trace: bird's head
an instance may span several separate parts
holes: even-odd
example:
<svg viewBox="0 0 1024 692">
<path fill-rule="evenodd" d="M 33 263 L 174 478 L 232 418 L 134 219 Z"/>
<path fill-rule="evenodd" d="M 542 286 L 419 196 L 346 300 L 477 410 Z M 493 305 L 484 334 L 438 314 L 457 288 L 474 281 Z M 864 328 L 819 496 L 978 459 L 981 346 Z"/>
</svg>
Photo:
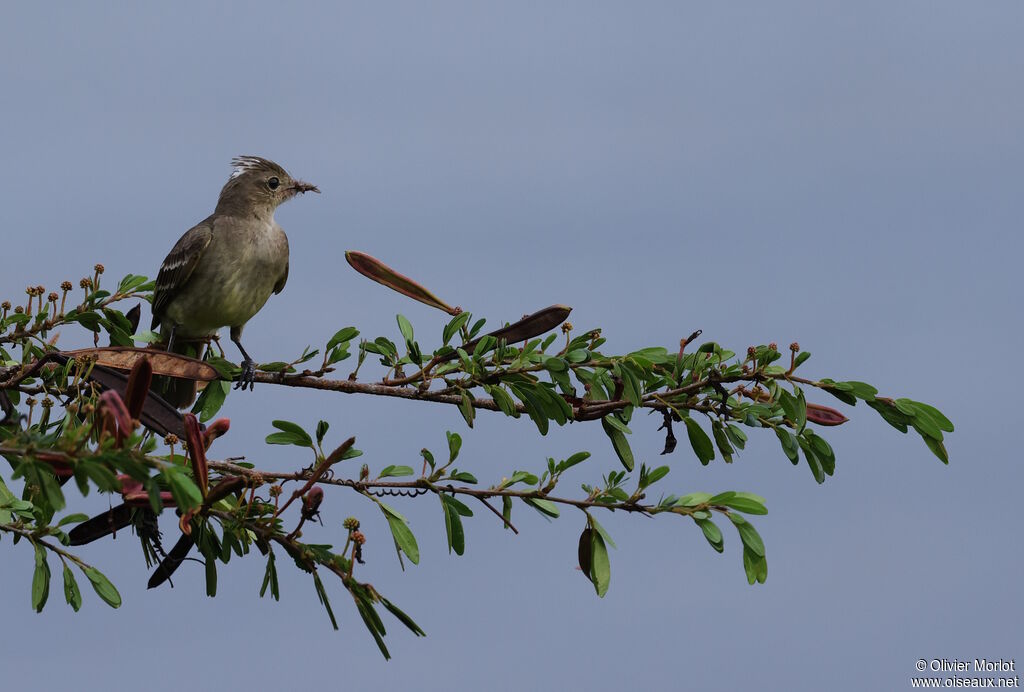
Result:
<svg viewBox="0 0 1024 692">
<path fill-rule="evenodd" d="M 255 156 L 239 156 L 232 160 L 234 169 L 229 179 L 222 189 L 217 207 L 219 212 L 236 211 L 268 212 L 272 214 L 276 207 L 298 194 L 308 192 L 320 192 L 316 186 L 294 178 L 279 165 L 270 160 Z"/>
</svg>

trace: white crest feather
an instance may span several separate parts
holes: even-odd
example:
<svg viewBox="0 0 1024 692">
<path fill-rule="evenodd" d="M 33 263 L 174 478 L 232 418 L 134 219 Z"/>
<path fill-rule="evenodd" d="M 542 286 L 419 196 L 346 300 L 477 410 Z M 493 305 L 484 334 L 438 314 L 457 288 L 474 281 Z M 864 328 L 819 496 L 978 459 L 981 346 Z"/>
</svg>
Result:
<svg viewBox="0 0 1024 692">
<path fill-rule="evenodd" d="M 263 160 L 258 157 L 250 156 L 240 156 L 233 159 L 232 163 L 234 167 L 233 171 L 230 177 L 232 179 L 236 178 L 247 171 L 259 168 L 264 164 Z"/>
</svg>

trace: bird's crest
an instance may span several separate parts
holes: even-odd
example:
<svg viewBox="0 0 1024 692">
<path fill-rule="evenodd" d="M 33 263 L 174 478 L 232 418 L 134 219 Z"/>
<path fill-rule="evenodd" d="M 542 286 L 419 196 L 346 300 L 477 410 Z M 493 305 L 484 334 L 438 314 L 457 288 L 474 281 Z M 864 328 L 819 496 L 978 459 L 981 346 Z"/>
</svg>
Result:
<svg viewBox="0 0 1024 692">
<path fill-rule="evenodd" d="M 269 160 L 256 156 L 245 155 L 236 157 L 232 160 L 233 171 L 230 178 L 234 179 L 247 172 L 254 171 L 265 171 L 280 174 L 285 174 L 284 170 L 277 164 Z"/>
</svg>

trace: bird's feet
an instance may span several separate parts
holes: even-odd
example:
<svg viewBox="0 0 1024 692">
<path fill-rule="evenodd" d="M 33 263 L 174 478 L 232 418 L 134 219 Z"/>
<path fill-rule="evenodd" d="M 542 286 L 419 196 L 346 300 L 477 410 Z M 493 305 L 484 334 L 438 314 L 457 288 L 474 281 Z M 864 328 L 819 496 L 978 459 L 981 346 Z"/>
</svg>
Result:
<svg viewBox="0 0 1024 692">
<path fill-rule="evenodd" d="M 247 388 L 251 391 L 254 387 L 254 381 L 256 369 L 254 361 L 247 358 L 241 362 L 241 372 L 234 388 L 244 390 Z"/>
</svg>

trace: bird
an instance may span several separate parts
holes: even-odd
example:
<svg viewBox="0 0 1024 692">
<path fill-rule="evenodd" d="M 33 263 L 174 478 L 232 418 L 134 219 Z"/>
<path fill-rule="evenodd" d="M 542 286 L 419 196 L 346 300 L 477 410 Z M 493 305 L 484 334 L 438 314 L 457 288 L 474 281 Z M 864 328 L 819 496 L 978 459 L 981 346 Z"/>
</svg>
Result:
<svg viewBox="0 0 1024 692">
<path fill-rule="evenodd" d="M 275 162 L 258 156 L 245 155 L 232 159 L 233 171 L 221 191 L 213 214 L 184 233 L 164 259 L 156 278 L 152 300 L 152 329 L 159 327 L 168 352 L 201 356 L 202 344 L 224 327 L 230 327 L 230 338 L 242 355 L 241 371 L 235 389 L 253 389 L 256 364 L 242 345 L 241 338 L 245 325 L 264 305 L 271 295 L 280 293 L 287 283 L 289 268 L 288 237 L 274 219 L 274 213 L 279 205 L 304 192 L 320 192 L 317 186 L 294 178 Z M 197 388 L 195 381 L 171 378 L 155 386 L 168 402 L 180 409 L 189 406 L 195 398 Z"/>
</svg>

